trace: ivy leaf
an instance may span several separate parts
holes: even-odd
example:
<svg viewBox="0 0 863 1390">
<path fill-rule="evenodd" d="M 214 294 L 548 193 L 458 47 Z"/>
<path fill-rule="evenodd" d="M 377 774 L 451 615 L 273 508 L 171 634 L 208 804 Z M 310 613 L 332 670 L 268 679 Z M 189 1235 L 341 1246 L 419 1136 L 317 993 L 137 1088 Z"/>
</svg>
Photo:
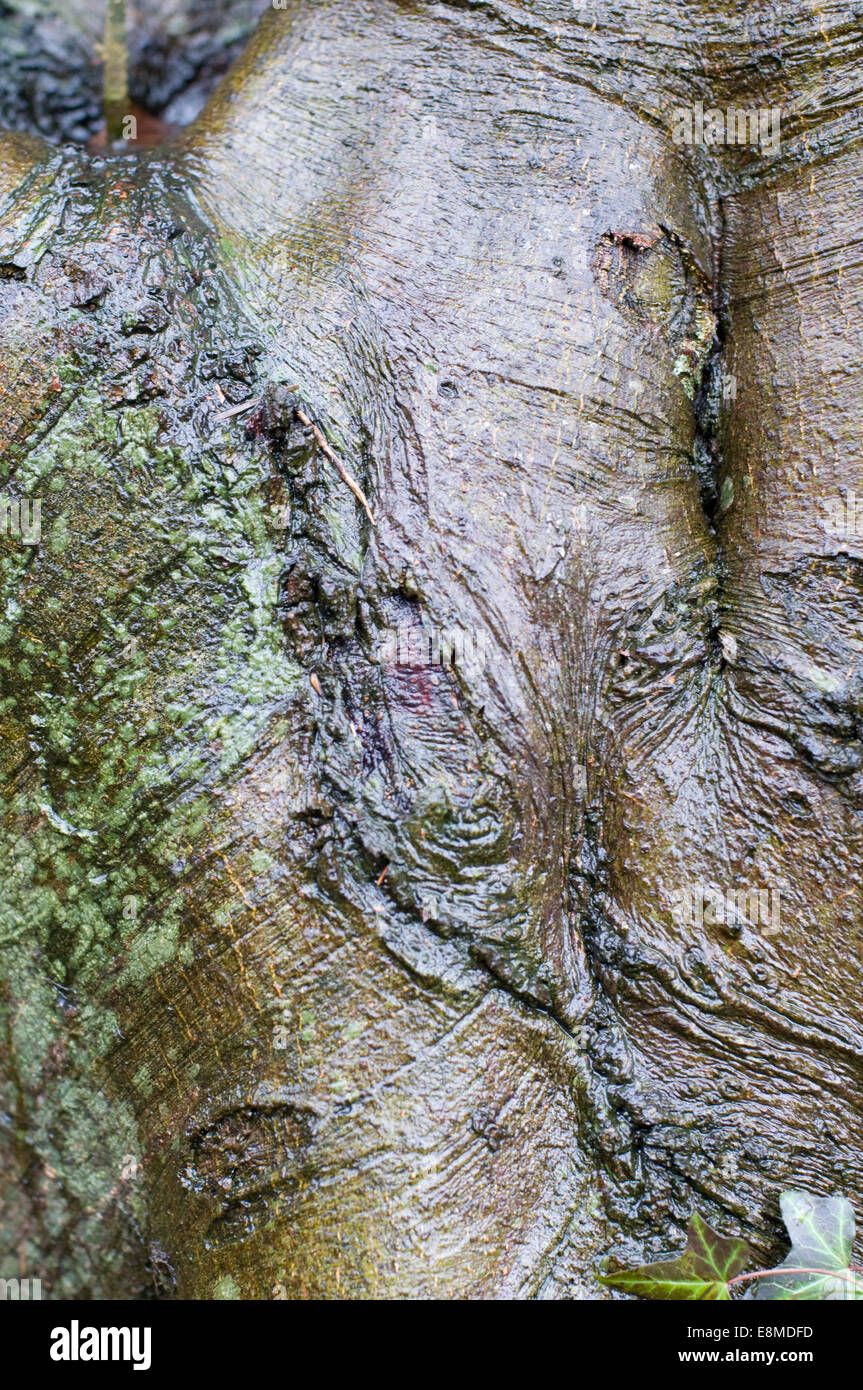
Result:
<svg viewBox="0 0 863 1390">
<path fill-rule="evenodd" d="M 782 1193 L 779 1206 L 791 1240 L 791 1251 L 772 1277 L 758 1282 L 755 1297 L 759 1300 L 863 1300 L 863 1280 L 849 1269 L 855 1230 L 854 1210 L 846 1199 L 838 1196 L 819 1198 L 800 1191 Z"/>
<path fill-rule="evenodd" d="M 687 1244 L 684 1253 L 676 1258 L 598 1277 L 605 1285 L 642 1298 L 665 1300 L 729 1300 L 728 1281 L 741 1271 L 751 1258 L 749 1248 L 742 1238 L 726 1238 L 714 1231 L 696 1211 L 690 1218 L 687 1233 Z"/>
</svg>

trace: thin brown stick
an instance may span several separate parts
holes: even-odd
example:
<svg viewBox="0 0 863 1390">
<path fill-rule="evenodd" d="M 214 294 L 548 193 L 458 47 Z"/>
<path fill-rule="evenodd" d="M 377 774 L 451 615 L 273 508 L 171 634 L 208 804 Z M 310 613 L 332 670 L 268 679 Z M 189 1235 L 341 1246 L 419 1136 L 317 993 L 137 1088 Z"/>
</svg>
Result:
<svg viewBox="0 0 863 1390">
<path fill-rule="evenodd" d="M 343 480 L 364 508 L 369 518 L 371 525 L 375 526 L 375 520 L 368 501 L 359 485 L 346 469 L 328 443 L 321 430 L 303 410 L 297 408 L 296 415 L 298 420 L 304 425 L 311 428 L 318 444 L 321 449 L 334 465 Z"/>
<path fill-rule="evenodd" d="M 251 398 L 227 410 L 216 413 L 212 416 L 213 421 L 218 422 L 222 422 L 247 411 L 258 405 L 262 399 L 260 396 L 255 398 Z"/>
</svg>

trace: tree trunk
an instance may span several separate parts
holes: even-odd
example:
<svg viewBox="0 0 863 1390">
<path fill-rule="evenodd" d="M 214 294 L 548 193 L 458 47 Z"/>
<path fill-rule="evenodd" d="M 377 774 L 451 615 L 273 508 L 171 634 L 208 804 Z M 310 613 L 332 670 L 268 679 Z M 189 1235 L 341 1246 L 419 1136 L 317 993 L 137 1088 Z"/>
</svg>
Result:
<svg viewBox="0 0 863 1390">
<path fill-rule="evenodd" d="M 863 28 L 844 6 L 784 3 L 756 22 L 712 5 L 585 6 L 297 0 L 266 15 L 242 61 L 183 139 L 150 153 L 101 158 L 19 136 L 0 137 L 0 257 L 3 489 L 26 509 L 0 542 L 3 831 L 0 840 L 4 1157 L 2 1274 L 41 1276 L 54 1297 L 438 1297 L 599 1298 L 593 1270 L 608 1253 L 649 1257 L 674 1246 L 691 1207 L 771 1253 L 780 1189 L 861 1190 L 861 528 L 848 522 L 860 476 L 863 186 L 857 105 Z M 780 147 L 676 144 L 674 109 L 782 108 Z"/>
</svg>

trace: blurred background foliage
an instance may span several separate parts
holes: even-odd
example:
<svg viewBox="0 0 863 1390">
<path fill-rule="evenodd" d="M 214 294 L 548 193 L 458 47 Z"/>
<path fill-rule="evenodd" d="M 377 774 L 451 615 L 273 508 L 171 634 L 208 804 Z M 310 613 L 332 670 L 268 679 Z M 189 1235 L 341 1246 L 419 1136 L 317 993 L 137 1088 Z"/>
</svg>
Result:
<svg viewBox="0 0 863 1390">
<path fill-rule="evenodd" d="M 0 0 L 0 128 L 38 134 L 55 143 L 99 144 L 104 138 L 101 47 L 105 16 L 105 0 Z M 139 117 L 139 144 L 154 144 L 194 120 L 233 61 L 238 57 L 269 0 L 128 0 L 129 79 L 133 113 Z"/>
</svg>

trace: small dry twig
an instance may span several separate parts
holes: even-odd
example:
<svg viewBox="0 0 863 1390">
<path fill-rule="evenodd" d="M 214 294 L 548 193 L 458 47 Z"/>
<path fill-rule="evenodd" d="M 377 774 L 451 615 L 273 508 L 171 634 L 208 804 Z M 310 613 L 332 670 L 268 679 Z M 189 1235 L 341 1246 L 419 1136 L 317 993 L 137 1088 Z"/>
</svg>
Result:
<svg viewBox="0 0 863 1390">
<path fill-rule="evenodd" d="M 369 518 L 371 525 L 375 526 L 375 520 L 368 501 L 359 485 L 346 469 L 328 443 L 321 430 L 303 410 L 297 408 L 296 415 L 298 420 L 304 425 L 311 428 L 315 438 L 320 448 L 335 466 L 342 479 L 363 506 Z"/>
<path fill-rule="evenodd" d="M 262 397 L 258 397 L 249 399 L 225 411 L 219 412 L 212 416 L 213 422 L 221 422 L 248 411 L 260 403 Z"/>
<path fill-rule="evenodd" d="M 376 525 L 375 519 L 368 501 L 360 486 L 344 466 L 327 441 L 319 426 L 302 409 L 297 408 L 295 414 L 300 423 L 312 430 L 315 440 L 322 451 L 333 464 L 344 482 L 364 508 L 372 526 Z M 211 417 L 214 422 L 222 422 L 248 411 L 259 405 L 263 397 L 258 395 L 227 410 L 216 413 Z"/>
</svg>

